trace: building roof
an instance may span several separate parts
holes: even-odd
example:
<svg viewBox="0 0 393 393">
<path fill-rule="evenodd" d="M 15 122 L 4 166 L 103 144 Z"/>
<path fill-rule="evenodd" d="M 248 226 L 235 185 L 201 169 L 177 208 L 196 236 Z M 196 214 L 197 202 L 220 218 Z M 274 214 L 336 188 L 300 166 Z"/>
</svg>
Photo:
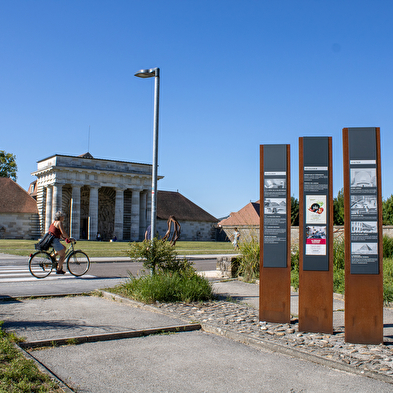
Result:
<svg viewBox="0 0 393 393">
<path fill-rule="evenodd" d="M 0 213 L 29 213 L 33 214 L 38 212 L 36 201 L 22 188 L 19 185 L 9 178 L 0 178 Z"/>
<path fill-rule="evenodd" d="M 152 166 L 151 164 L 141 163 L 132 162 L 119 160 L 106 159 L 96 158 L 92 156 L 89 152 L 76 156 L 67 155 L 61 154 L 55 154 L 53 155 L 37 161 L 37 163 L 40 163 L 54 157 L 62 157 L 78 159 L 79 158 L 87 159 L 91 159 L 97 161 L 107 162 L 120 163 L 129 164 L 133 164 L 150 167 Z"/>
<path fill-rule="evenodd" d="M 260 201 L 256 202 L 251 202 L 237 212 L 232 212 L 229 217 L 223 220 L 218 223 L 219 226 L 231 226 L 254 225 L 260 225 Z"/>
<path fill-rule="evenodd" d="M 217 222 L 218 220 L 214 217 L 182 195 L 178 192 L 162 191 L 157 191 L 157 218 L 167 220 L 170 216 L 174 216 L 179 221 L 194 221 Z"/>
</svg>

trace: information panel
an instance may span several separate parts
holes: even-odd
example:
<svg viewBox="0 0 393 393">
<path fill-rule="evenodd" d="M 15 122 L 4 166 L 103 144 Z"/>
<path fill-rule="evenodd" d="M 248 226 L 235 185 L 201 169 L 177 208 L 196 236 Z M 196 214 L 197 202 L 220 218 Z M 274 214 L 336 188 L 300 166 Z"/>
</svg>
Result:
<svg viewBox="0 0 393 393">
<path fill-rule="evenodd" d="M 345 341 L 362 344 L 378 344 L 383 343 L 383 269 L 382 218 L 381 167 L 380 136 L 380 129 L 373 127 L 366 128 L 343 128 L 344 188 L 345 233 Z"/>
<path fill-rule="evenodd" d="M 263 148 L 263 241 L 263 267 L 287 267 L 287 183 L 287 145 L 264 145 Z"/>
<path fill-rule="evenodd" d="M 304 219 L 303 226 L 303 270 L 329 271 L 329 252 L 328 248 L 329 232 L 329 204 L 329 137 L 303 137 L 303 215 Z"/>
<path fill-rule="evenodd" d="M 379 274 L 378 241 L 378 225 L 377 158 L 376 133 L 376 128 L 348 128 L 348 135 L 349 172 L 350 184 L 350 243 L 351 249 L 350 274 Z"/>
</svg>

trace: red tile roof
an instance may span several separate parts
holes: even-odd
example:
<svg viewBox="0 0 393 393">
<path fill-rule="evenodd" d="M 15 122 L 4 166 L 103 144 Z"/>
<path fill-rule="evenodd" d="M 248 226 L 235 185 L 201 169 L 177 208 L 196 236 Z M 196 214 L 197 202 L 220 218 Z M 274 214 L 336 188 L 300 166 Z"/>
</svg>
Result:
<svg viewBox="0 0 393 393">
<path fill-rule="evenodd" d="M 194 221 L 217 222 L 217 219 L 195 204 L 178 192 L 162 191 L 158 191 L 157 196 L 157 218 L 167 220 L 172 215 L 179 221 L 183 220 Z"/>
<path fill-rule="evenodd" d="M 9 178 L 0 178 L 0 213 L 38 213 L 36 202 L 28 193 L 15 182 Z"/>
<path fill-rule="evenodd" d="M 251 202 L 237 212 L 232 212 L 229 217 L 219 222 L 218 225 L 223 226 L 259 225 L 260 223 L 260 201 L 255 202 Z"/>
</svg>

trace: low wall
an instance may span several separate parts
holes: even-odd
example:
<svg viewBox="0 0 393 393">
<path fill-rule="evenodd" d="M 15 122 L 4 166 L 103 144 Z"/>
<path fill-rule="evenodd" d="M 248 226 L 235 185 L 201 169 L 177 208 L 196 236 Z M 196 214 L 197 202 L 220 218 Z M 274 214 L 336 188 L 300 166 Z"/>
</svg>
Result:
<svg viewBox="0 0 393 393">
<path fill-rule="evenodd" d="M 38 214 L 24 213 L 4 213 L 0 215 L 0 238 L 7 239 L 36 239 L 40 237 L 39 224 L 39 218 Z"/>
<path fill-rule="evenodd" d="M 181 226 L 181 232 L 179 240 L 184 241 L 210 241 L 214 239 L 214 224 L 211 222 L 184 221 L 183 221 L 179 222 Z M 159 237 L 163 237 L 167 231 L 168 228 L 166 220 L 157 220 L 157 230 L 159 234 Z M 173 233 L 173 225 L 172 223 L 171 234 Z"/>
<path fill-rule="evenodd" d="M 237 226 L 240 233 L 240 241 L 249 241 L 253 238 L 255 239 L 259 239 L 259 226 Z M 299 226 L 291 226 L 291 244 L 294 245 L 298 244 L 299 240 Z M 334 237 L 344 236 L 344 226 L 334 226 L 333 229 Z M 393 226 L 383 226 L 383 235 L 385 235 L 393 238 Z M 234 230 L 234 226 L 221 227 L 225 232 L 230 239 L 233 234 Z"/>
</svg>

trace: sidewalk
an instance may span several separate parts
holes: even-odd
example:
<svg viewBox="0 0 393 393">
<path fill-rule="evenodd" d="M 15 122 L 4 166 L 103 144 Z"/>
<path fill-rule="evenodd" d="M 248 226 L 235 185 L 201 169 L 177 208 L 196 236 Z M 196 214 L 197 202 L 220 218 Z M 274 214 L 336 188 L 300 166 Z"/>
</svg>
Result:
<svg viewBox="0 0 393 393">
<path fill-rule="evenodd" d="M 241 303 L 222 301 L 191 305 L 181 304 L 167 304 L 145 305 L 105 293 L 101 297 L 87 296 L 26 299 L 1 302 L 0 319 L 5 321 L 4 328 L 26 338 L 25 347 L 39 347 L 29 353 L 61 380 L 79 391 L 88 392 L 236 392 L 240 390 L 247 392 L 325 391 L 330 392 L 390 392 L 393 388 L 393 351 L 390 346 L 363 346 L 343 343 L 340 323 L 342 300 L 335 300 L 335 326 L 340 332 L 332 336 L 296 332 L 296 321 L 289 326 L 274 324 L 260 324 L 257 317 L 259 285 L 233 280 L 213 282 L 214 291 L 224 298 L 230 297 Z M 392 338 L 393 319 L 392 310 L 385 309 L 384 333 L 387 340 Z M 291 300 L 292 314 L 296 314 L 297 294 L 292 292 Z"/>
</svg>

